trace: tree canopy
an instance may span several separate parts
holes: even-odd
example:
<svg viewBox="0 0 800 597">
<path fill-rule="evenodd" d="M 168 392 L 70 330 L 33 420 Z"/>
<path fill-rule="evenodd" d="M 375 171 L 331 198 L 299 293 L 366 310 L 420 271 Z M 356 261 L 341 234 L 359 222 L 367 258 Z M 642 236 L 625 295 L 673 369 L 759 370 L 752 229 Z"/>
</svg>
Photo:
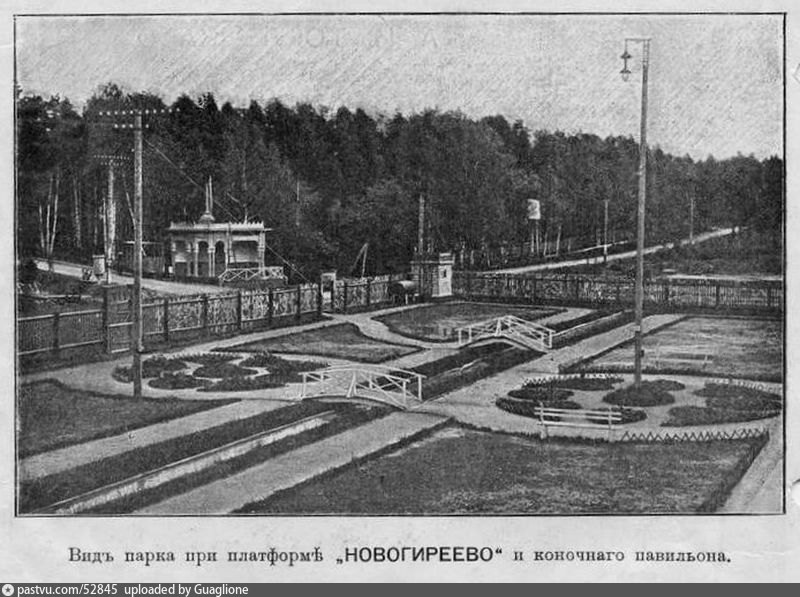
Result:
<svg viewBox="0 0 800 597">
<path fill-rule="evenodd" d="M 608 200 L 609 226 L 619 238 L 635 234 L 638 146 L 634 139 L 534 130 L 497 114 L 476 121 L 460 113 L 430 110 L 417 114 L 373 115 L 343 107 L 334 111 L 304 103 L 289 107 L 276 100 L 239 109 L 227 103 L 220 107 L 210 92 L 194 99 L 184 94 L 169 106 L 150 93 L 128 93 L 112 82 L 99 88 L 79 114 L 66 98 L 20 95 L 17 102 L 18 246 L 23 256 L 43 253 L 41 206 L 49 204 L 59 222 L 53 235 L 56 253 L 85 259 L 102 245 L 102 227 L 97 224 L 106 188 L 104 163 L 96 156 L 112 154 L 129 158 L 119 169 L 115 190 L 122 209 L 118 234 L 131 238 L 131 223 L 124 204 L 132 194 L 131 130 L 114 130 L 99 113 L 106 110 L 173 108 L 172 113 L 149 117 L 144 146 L 145 238 L 151 241 L 163 241 L 170 222 L 196 219 L 203 211 L 203 187 L 210 176 L 214 182 L 217 220 L 260 220 L 273 230 L 268 239 L 269 246 L 309 276 L 328 266 L 347 273 L 363 243 L 369 243 L 369 273 L 405 271 L 415 246 L 419 196 L 424 196 L 429 207 L 430 241 L 435 249 L 476 248 L 523 241 L 528 237 L 527 200 L 541 200 L 544 229 L 574 240 L 574 246 L 591 246 L 602 226 L 604 203 Z M 692 203 L 695 233 L 717 226 L 746 225 L 780 236 L 783 201 L 783 162 L 778 156 L 763 160 L 741 155 L 722 160 L 672 156 L 653 146 L 649 151 L 647 225 L 647 243 L 688 236 Z"/>
</svg>

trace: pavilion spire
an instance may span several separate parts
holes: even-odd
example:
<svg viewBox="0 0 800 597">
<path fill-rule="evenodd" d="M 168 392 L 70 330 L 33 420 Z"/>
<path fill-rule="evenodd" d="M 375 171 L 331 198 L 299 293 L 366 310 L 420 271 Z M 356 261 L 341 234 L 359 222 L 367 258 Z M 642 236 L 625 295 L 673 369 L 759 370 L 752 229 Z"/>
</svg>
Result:
<svg viewBox="0 0 800 597">
<path fill-rule="evenodd" d="M 213 182 L 211 176 L 209 176 L 205 188 L 205 210 L 203 214 L 200 218 L 200 222 L 214 222 L 213 209 Z"/>
</svg>

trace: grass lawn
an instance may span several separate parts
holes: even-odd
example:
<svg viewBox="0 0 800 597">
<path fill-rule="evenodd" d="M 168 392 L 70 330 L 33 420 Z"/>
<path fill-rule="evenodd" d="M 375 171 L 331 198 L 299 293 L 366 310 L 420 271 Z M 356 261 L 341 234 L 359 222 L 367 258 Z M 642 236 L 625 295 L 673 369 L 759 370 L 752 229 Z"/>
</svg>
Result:
<svg viewBox="0 0 800 597">
<path fill-rule="evenodd" d="M 393 412 L 391 408 L 373 404 L 329 403 L 319 402 L 316 407 L 337 411 L 337 416 L 323 426 L 296 434 L 259 448 L 233 459 L 224 461 L 209 469 L 173 480 L 165 484 L 93 509 L 92 514 L 121 514 L 128 513 L 184 492 L 234 474 L 249 467 L 260 464 L 269 459 L 337 434 Z"/>
<path fill-rule="evenodd" d="M 419 351 L 418 347 L 388 343 L 365 336 L 354 324 L 344 323 L 316 329 L 293 333 L 278 337 L 261 340 L 230 347 L 224 350 L 235 352 L 260 352 L 264 351 L 282 353 L 315 355 L 371 363 L 379 363 Z"/>
<path fill-rule="evenodd" d="M 19 502 L 20 512 L 28 512 L 115 482 L 123 480 L 140 473 L 147 472 L 188 457 L 225 445 L 234 441 L 320 413 L 333 410 L 346 417 L 355 410 L 359 410 L 359 405 L 348 403 L 329 404 L 313 401 L 303 401 L 247 418 L 228 422 L 218 426 L 136 449 L 58 473 L 24 483 L 20 487 Z M 389 409 L 376 409 L 383 413 Z"/>
<path fill-rule="evenodd" d="M 109 396 L 71 389 L 54 380 L 48 380 L 20 386 L 18 398 L 20 427 L 18 435 L 18 447 L 20 458 L 70 445 L 117 434 L 163 421 L 180 417 L 233 402 L 233 400 L 207 400 L 149 399 L 135 400 L 128 396 Z"/>
<path fill-rule="evenodd" d="M 343 472 L 305 485 L 243 508 L 242 512 L 263 513 L 456 514 L 498 514 L 693 513 L 708 507 L 706 502 L 737 479 L 756 440 L 667 444 L 596 444 L 549 440 L 545 442 L 506 435 L 456 429 L 449 429 L 390 455 L 349 468 Z"/>
<path fill-rule="evenodd" d="M 692 317 L 644 337 L 644 354 L 643 367 L 647 373 L 687 373 L 770 381 L 782 381 L 783 348 L 782 323 L 777 320 Z M 612 351 L 589 364 L 585 370 L 633 370 L 633 351 L 629 344 Z"/>
<path fill-rule="evenodd" d="M 558 312 L 558 310 L 485 303 L 453 302 L 419 307 L 377 317 L 375 319 L 382 322 L 394 332 L 413 338 L 429 341 L 452 341 L 457 339 L 456 328 L 505 315 L 513 315 L 532 321 Z"/>
</svg>

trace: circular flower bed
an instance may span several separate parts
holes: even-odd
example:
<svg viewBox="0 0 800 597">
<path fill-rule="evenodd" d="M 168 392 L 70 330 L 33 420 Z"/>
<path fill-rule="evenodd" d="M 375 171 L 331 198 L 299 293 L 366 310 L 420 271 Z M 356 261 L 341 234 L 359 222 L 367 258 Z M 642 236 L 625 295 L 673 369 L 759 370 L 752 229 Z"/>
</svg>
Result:
<svg viewBox="0 0 800 597">
<path fill-rule="evenodd" d="M 654 381 L 643 381 L 639 390 L 632 385 L 612 391 L 603 397 L 603 401 L 609 404 L 626 407 L 650 407 L 667 405 L 675 402 L 675 397 L 662 387 L 667 380 L 656 380 Z"/>
</svg>

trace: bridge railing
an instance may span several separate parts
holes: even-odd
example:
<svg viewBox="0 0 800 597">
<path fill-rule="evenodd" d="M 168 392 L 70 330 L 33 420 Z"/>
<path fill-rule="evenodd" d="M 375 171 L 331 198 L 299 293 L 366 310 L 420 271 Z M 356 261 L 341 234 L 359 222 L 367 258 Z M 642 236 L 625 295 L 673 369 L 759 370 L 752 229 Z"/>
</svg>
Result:
<svg viewBox="0 0 800 597">
<path fill-rule="evenodd" d="M 422 381 L 425 376 L 416 372 L 382 366 L 336 366 L 317 371 L 302 372 L 303 380 L 300 397 L 301 399 L 326 396 L 342 396 L 346 398 L 360 398 L 378 401 L 405 410 L 422 403 Z"/>
<path fill-rule="evenodd" d="M 535 322 L 530 321 L 511 315 L 503 316 L 461 327 L 457 329 L 458 343 L 462 346 L 479 339 L 490 337 L 506 337 L 514 339 L 532 348 L 538 348 L 551 349 L 553 345 L 553 330 Z"/>
</svg>

